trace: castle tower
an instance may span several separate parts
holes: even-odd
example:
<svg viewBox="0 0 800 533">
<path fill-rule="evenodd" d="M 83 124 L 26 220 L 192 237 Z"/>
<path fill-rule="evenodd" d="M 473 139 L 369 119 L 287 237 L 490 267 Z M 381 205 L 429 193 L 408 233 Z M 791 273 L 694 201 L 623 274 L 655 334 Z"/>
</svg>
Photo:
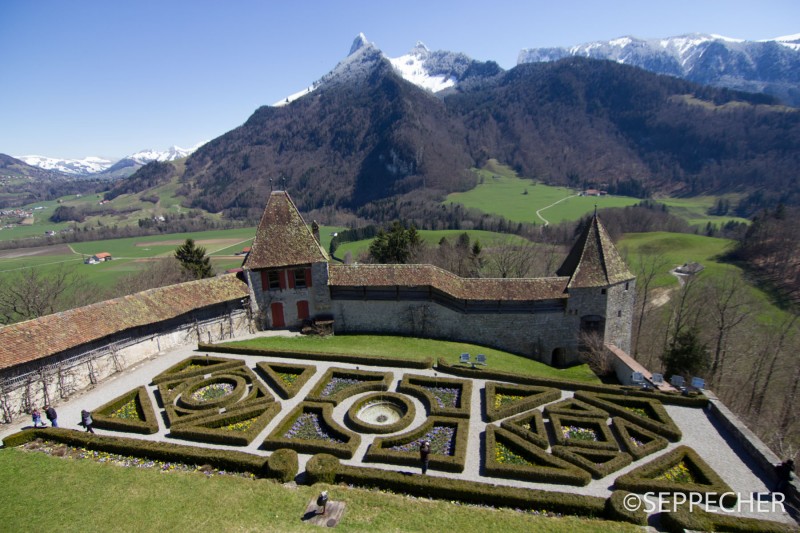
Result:
<svg viewBox="0 0 800 533">
<path fill-rule="evenodd" d="M 566 290 L 569 296 L 567 303 L 566 314 L 574 321 L 576 328 L 576 347 L 580 343 L 581 333 L 596 333 L 602 335 L 604 342 L 615 345 L 626 352 L 630 352 L 635 294 L 635 276 L 630 272 L 595 212 L 591 220 L 579 237 L 564 262 L 558 270 L 556 275 L 570 277 Z"/>
<path fill-rule="evenodd" d="M 303 321 L 330 309 L 330 297 L 328 289 L 328 255 L 306 225 L 296 206 L 286 191 L 275 191 L 270 194 L 251 249 L 244 262 L 243 269 L 250 291 L 252 310 L 263 328 L 300 327 Z"/>
</svg>

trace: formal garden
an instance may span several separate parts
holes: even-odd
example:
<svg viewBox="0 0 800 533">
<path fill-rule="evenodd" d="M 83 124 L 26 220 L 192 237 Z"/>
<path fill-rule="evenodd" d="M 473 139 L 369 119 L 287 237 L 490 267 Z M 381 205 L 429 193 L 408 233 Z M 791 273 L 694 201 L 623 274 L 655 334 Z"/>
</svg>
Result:
<svg viewBox="0 0 800 533">
<path fill-rule="evenodd" d="M 642 508 L 633 509 L 627 496 L 654 492 L 693 496 L 713 508 L 735 508 L 741 487 L 733 488 L 693 447 L 669 412 L 673 409 L 702 416 L 709 399 L 699 392 L 679 394 L 493 370 L 491 366 L 480 368 L 428 358 L 413 359 L 298 352 L 201 344 L 199 351 L 102 405 L 90 405 L 97 434 L 55 428 L 29 429 L 4 438 L 4 447 L 66 445 L 85 454 L 104 454 L 112 462 L 152 462 L 174 469 L 206 469 L 303 485 L 362 487 L 451 502 L 540 512 L 548 515 L 590 517 L 646 525 L 648 518 Z M 662 516 L 661 523 L 672 529 L 721 530 L 792 530 L 788 524 L 721 512 L 688 511 L 685 506 Z M 428 474 L 422 475 L 419 448 L 424 439 L 431 443 Z"/>
</svg>

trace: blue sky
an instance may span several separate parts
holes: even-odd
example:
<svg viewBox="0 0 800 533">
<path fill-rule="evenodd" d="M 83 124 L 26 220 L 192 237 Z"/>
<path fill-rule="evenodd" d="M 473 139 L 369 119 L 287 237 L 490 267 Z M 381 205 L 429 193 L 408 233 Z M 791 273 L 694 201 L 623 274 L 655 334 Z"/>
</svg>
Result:
<svg viewBox="0 0 800 533">
<path fill-rule="evenodd" d="M 0 4 L 0 153 L 72 158 L 91 156 L 121 157 L 145 148 L 164 149 L 173 144 L 186 147 L 218 136 L 244 122 L 257 107 L 273 103 L 305 87 L 334 67 L 347 53 L 353 40 L 361 31 L 389 57 L 401 56 L 422 40 L 429 48 L 462 52 L 478 60 L 496 60 L 504 69 L 514 67 L 520 49 L 571 45 L 629 35 L 650 39 L 697 32 L 754 40 L 800 33 L 800 0 L 725 1 L 717 0 L 622 1 L 438 0 L 392 2 L 349 0 L 340 1 L 208 0 L 113 1 L 3 0 Z"/>
</svg>

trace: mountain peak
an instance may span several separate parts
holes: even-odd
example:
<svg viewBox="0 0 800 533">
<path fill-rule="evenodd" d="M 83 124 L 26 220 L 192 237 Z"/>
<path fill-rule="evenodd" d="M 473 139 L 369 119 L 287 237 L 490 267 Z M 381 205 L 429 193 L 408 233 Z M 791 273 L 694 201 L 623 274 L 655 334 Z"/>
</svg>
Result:
<svg viewBox="0 0 800 533">
<path fill-rule="evenodd" d="M 361 49 L 371 44 L 367 39 L 364 33 L 362 31 L 354 40 L 349 51 L 348 56 L 352 55 Z"/>
</svg>

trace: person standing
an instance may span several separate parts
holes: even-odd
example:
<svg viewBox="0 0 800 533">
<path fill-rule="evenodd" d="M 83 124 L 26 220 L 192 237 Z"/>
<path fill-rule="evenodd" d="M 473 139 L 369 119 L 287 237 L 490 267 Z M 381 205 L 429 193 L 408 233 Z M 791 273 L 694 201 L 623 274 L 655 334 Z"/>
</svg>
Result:
<svg viewBox="0 0 800 533">
<path fill-rule="evenodd" d="M 45 406 L 45 413 L 53 428 L 58 428 L 57 417 L 57 411 L 49 404 Z"/>
<path fill-rule="evenodd" d="M 86 428 L 86 432 L 94 433 L 92 426 L 93 422 L 91 415 L 91 413 L 85 410 L 81 410 L 81 421 L 80 425 L 84 426 Z"/>
<path fill-rule="evenodd" d="M 422 474 L 426 474 L 428 468 L 429 462 L 429 457 L 431 448 L 429 440 L 423 440 L 420 446 L 420 457 L 422 465 Z"/>
<path fill-rule="evenodd" d="M 33 423 L 33 427 L 36 428 L 40 425 L 43 427 L 46 427 L 46 424 L 43 423 L 41 419 L 41 413 L 39 409 L 35 407 L 34 408 L 31 414 Z"/>
</svg>

